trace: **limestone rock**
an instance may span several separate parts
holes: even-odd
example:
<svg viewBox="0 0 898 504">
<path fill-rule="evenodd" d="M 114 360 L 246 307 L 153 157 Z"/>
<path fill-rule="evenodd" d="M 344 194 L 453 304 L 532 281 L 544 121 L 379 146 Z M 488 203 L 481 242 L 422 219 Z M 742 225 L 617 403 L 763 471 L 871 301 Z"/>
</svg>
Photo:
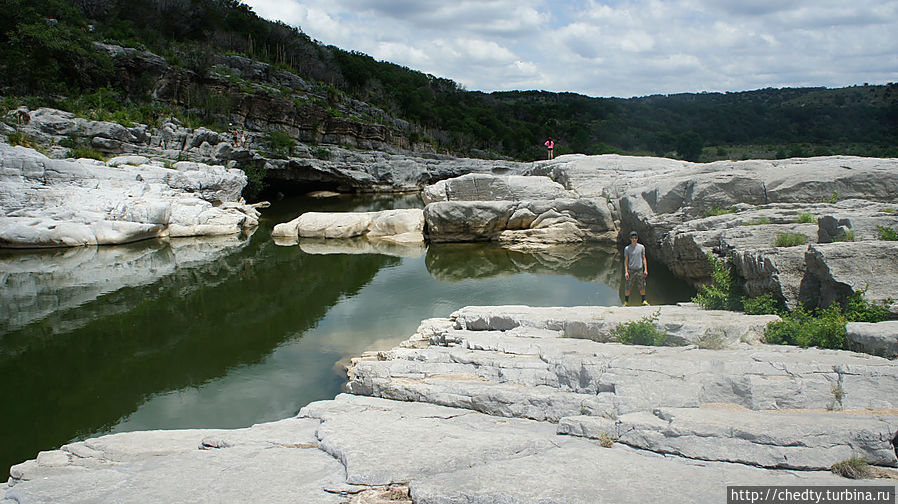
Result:
<svg viewBox="0 0 898 504">
<path fill-rule="evenodd" d="M 339 212 L 335 213 L 307 212 L 289 222 L 276 225 L 272 233 L 273 237 L 328 239 L 346 239 L 365 236 L 372 240 L 387 240 L 392 242 L 413 244 L 423 242 L 424 215 L 422 209 L 401 209 L 376 212 Z"/>
<path fill-rule="evenodd" d="M 898 242 L 888 241 L 865 241 L 861 242 L 844 242 L 810 245 L 806 257 L 807 270 L 813 281 L 806 287 L 816 295 L 817 305 L 827 305 L 834 301 L 844 299 L 857 292 L 864 291 L 864 297 L 869 301 L 879 303 L 896 297 L 895 281 L 898 276 Z"/>
<path fill-rule="evenodd" d="M 247 179 L 241 171 L 193 163 L 181 164 L 178 171 L 151 164 L 115 163 L 114 167 L 95 160 L 52 160 L 30 149 L 0 143 L 0 246 L 21 248 L 119 244 L 155 237 L 235 234 L 258 225 L 259 211 L 244 204 L 239 194 Z"/>
<path fill-rule="evenodd" d="M 892 359 L 898 358 L 898 321 L 887 321 L 876 323 L 850 322 L 846 324 L 846 336 L 851 346 L 859 351 Z"/>
<path fill-rule="evenodd" d="M 762 345 L 749 347 L 737 343 L 720 350 L 699 348 L 722 338 L 717 335 L 687 347 L 648 347 L 601 343 L 561 335 L 590 331 L 589 308 L 547 309 L 520 307 L 471 307 L 454 314 L 455 328 L 430 336 L 431 346 L 423 349 L 398 348 L 381 354 L 377 359 L 358 359 L 350 369 L 349 392 L 407 401 L 425 401 L 452 407 L 462 407 L 494 415 L 556 421 L 564 417 L 585 414 L 596 416 L 622 414 L 661 407 L 697 407 L 704 404 L 730 403 L 754 410 L 773 409 L 861 409 L 898 407 L 898 367 L 885 359 L 850 352 Z M 635 308 L 626 308 L 634 321 L 643 313 Z M 695 309 L 696 320 L 702 310 Z"/>
<path fill-rule="evenodd" d="M 452 201 L 431 203 L 425 207 L 424 212 L 429 240 L 436 242 L 473 241 L 496 241 L 508 244 L 538 245 L 592 241 L 612 241 L 616 234 L 610 211 L 607 206 L 594 200 L 576 199 L 513 201 Z"/>
<path fill-rule="evenodd" d="M 473 173 L 450 179 L 443 180 L 425 188 L 422 193 L 425 204 L 440 201 L 492 201 L 505 200 L 509 201 L 569 199 L 575 196 L 561 185 L 546 177 L 536 176 L 500 176 L 477 173 Z"/>
<path fill-rule="evenodd" d="M 631 446 L 660 453 L 674 454 L 693 459 L 735 462 L 764 467 L 827 470 L 835 463 L 856 456 L 863 457 L 870 465 L 898 466 L 893 443 L 898 433 L 898 417 L 869 414 L 847 414 L 836 412 L 805 412 L 747 411 L 741 408 L 713 408 L 663 408 L 626 414 L 614 420 L 598 417 L 581 416 L 562 419 L 559 423 L 558 432 L 598 439 L 608 439 Z"/>
</svg>

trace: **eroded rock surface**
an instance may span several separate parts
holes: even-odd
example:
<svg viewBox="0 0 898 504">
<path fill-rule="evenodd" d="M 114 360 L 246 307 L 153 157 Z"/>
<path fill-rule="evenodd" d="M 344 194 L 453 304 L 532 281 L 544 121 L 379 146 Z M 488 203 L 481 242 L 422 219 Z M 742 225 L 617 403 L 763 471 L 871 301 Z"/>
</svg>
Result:
<svg viewBox="0 0 898 504">
<path fill-rule="evenodd" d="M 721 258 L 730 255 L 749 295 L 772 294 L 793 308 L 799 301 L 808 307 L 823 306 L 866 289 L 867 300 L 879 302 L 895 297 L 895 263 L 890 244 L 877 239 L 884 228 L 898 229 L 895 205 L 898 201 L 898 164 L 897 160 L 840 156 L 770 161 L 732 161 L 698 164 L 655 158 L 634 158 L 614 155 L 572 156 L 536 163 L 529 173 L 550 176 L 583 198 L 610 199 L 619 231 L 637 230 L 649 254 L 664 263 L 674 274 L 696 285 L 709 281 L 711 270 L 705 255 L 710 252 Z M 776 246 L 779 235 L 804 236 L 804 244 L 790 247 Z M 851 264 L 849 257 L 865 259 Z"/>
<path fill-rule="evenodd" d="M 423 211 L 419 209 L 400 209 L 375 212 L 306 212 L 289 222 L 276 225 L 272 233 L 272 237 L 287 238 L 337 239 L 349 239 L 363 236 L 373 240 L 384 240 L 399 243 L 420 243 L 424 241 L 424 218 Z"/>
<path fill-rule="evenodd" d="M 92 160 L 61 160 L 51 159 L 31 149 L 0 143 L 0 247 L 27 248 L 117 244 L 157 237 L 205 236 L 234 234 L 257 227 L 259 212 L 245 203 L 239 195 L 247 179 L 241 171 L 189 162 L 178 162 L 171 168 L 149 163 L 135 165 L 129 163 L 146 161 L 142 158 L 115 160 L 110 164 Z"/>
<path fill-rule="evenodd" d="M 296 418 L 234 430 L 153 431 L 111 435 L 70 444 L 13 467 L 9 483 L 0 490 L 5 502 L 187 501 L 354 502 L 389 498 L 408 503 L 498 502 L 644 502 L 647 497 L 674 503 L 716 500 L 727 485 L 843 485 L 847 481 L 827 471 L 832 464 L 858 454 L 880 466 L 896 466 L 895 447 L 898 437 L 898 365 L 892 360 L 848 352 L 741 343 L 762 318 L 747 316 L 726 320 L 692 306 L 662 307 L 658 325 L 673 335 L 696 332 L 698 316 L 709 315 L 706 326 L 716 336 L 679 347 L 628 346 L 597 341 L 614 321 L 637 320 L 652 308 L 536 308 L 514 307 L 466 307 L 447 318 L 426 319 L 413 336 L 391 351 L 371 353 L 352 362 L 348 389 L 355 394 L 306 405 Z"/>
</svg>

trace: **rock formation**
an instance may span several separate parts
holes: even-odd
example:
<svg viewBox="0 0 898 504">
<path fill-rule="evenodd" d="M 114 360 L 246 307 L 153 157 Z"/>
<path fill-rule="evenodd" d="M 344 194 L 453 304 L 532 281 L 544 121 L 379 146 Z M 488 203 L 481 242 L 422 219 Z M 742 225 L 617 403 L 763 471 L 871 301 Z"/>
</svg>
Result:
<svg viewBox="0 0 898 504">
<path fill-rule="evenodd" d="M 240 195 L 247 178 L 241 171 L 189 162 L 179 162 L 168 168 L 141 157 L 114 159 L 107 163 L 91 160 L 53 160 L 33 150 L 0 143 L 0 247 L 26 248 L 118 244 L 158 237 L 204 236 L 234 234 L 257 227 L 259 214 L 256 209 L 244 203 Z"/>
<path fill-rule="evenodd" d="M 71 443 L 13 467 L 9 483 L 0 492 L 6 502 L 73 502 L 85 500 L 243 501 L 294 502 L 298 496 L 310 503 L 372 502 L 437 503 L 472 502 L 697 502 L 717 499 L 728 485 L 845 485 L 848 481 L 829 472 L 830 465 L 857 455 L 880 467 L 898 467 L 898 368 L 892 360 L 847 352 L 745 344 L 765 318 L 742 315 L 716 317 L 693 306 L 662 307 L 659 323 L 667 332 L 695 342 L 681 347 L 644 347 L 602 342 L 615 322 L 635 319 L 652 308 L 533 308 L 519 307 L 467 307 L 446 318 L 425 320 L 413 336 L 391 351 L 371 353 L 351 363 L 349 389 L 354 394 L 308 404 L 295 418 L 233 430 L 207 429 L 124 433 Z M 716 337 L 692 339 L 705 315 Z M 889 481 L 867 480 L 861 484 L 893 488 Z M 189 474 L 189 484 L 158 484 L 181 481 Z"/>
<path fill-rule="evenodd" d="M 637 230 L 649 254 L 666 265 L 674 274 L 696 285 L 709 281 L 711 271 L 705 256 L 709 251 L 721 258 L 732 256 L 737 276 L 744 280 L 747 293 L 753 296 L 770 293 L 794 307 L 799 301 L 808 306 L 822 306 L 864 290 L 869 301 L 882 302 L 898 297 L 889 280 L 895 276 L 897 242 L 877 241 L 878 232 L 885 228 L 897 229 L 898 164 L 896 160 L 839 156 L 771 161 L 733 161 L 699 164 L 656 158 L 636 158 L 613 155 L 571 156 L 535 163 L 529 174 L 547 175 L 586 199 L 609 199 L 614 206 L 613 215 L 621 231 Z M 775 245 L 779 234 L 803 234 L 806 245 L 779 247 Z M 898 304 L 891 307 L 898 317 Z"/>
<path fill-rule="evenodd" d="M 399 210 L 387 210 L 376 212 L 306 212 L 290 222 L 275 225 L 272 236 L 278 238 L 347 239 L 364 236 L 371 240 L 384 240 L 399 243 L 419 243 L 424 241 L 423 231 L 424 219 L 422 209 L 403 209 Z"/>
</svg>

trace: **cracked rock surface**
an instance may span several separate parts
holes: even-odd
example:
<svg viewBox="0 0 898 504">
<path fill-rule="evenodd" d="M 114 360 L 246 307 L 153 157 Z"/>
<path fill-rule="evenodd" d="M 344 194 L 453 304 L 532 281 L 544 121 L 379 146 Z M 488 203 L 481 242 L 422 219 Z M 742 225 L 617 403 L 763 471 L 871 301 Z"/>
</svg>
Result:
<svg viewBox="0 0 898 504">
<path fill-rule="evenodd" d="M 642 317 L 647 308 L 545 308 L 510 307 L 467 307 L 446 318 L 426 319 L 413 336 L 391 351 L 370 353 L 352 361 L 348 389 L 353 393 L 307 405 L 293 418 L 243 429 L 133 432 L 111 435 L 63 446 L 12 468 L 10 481 L 0 491 L 3 504 L 58 502 L 163 502 L 455 503 L 697 502 L 719 499 L 728 485 L 843 485 L 848 482 L 828 471 L 833 463 L 858 455 L 877 465 L 894 468 L 898 428 L 898 365 L 888 359 L 849 352 L 747 344 L 744 334 L 756 321 L 750 316 L 716 325 L 715 349 L 699 348 L 706 340 L 679 347 L 644 347 L 605 342 L 601 336 L 613 322 Z M 672 331 L 710 313 L 688 306 L 662 307 L 659 324 Z"/>
</svg>

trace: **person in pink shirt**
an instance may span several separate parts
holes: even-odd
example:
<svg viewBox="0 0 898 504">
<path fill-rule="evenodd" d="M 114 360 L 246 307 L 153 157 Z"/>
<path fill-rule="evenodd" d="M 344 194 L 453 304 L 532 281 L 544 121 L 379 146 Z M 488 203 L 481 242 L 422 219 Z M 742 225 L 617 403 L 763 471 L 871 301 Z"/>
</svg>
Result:
<svg viewBox="0 0 898 504">
<path fill-rule="evenodd" d="M 552 160 L 554 157 L 553 151 L 555 143 L 551 137 L 545 142 L 548 151 L 548 155 L 547 159 Z"/>
</svg>

